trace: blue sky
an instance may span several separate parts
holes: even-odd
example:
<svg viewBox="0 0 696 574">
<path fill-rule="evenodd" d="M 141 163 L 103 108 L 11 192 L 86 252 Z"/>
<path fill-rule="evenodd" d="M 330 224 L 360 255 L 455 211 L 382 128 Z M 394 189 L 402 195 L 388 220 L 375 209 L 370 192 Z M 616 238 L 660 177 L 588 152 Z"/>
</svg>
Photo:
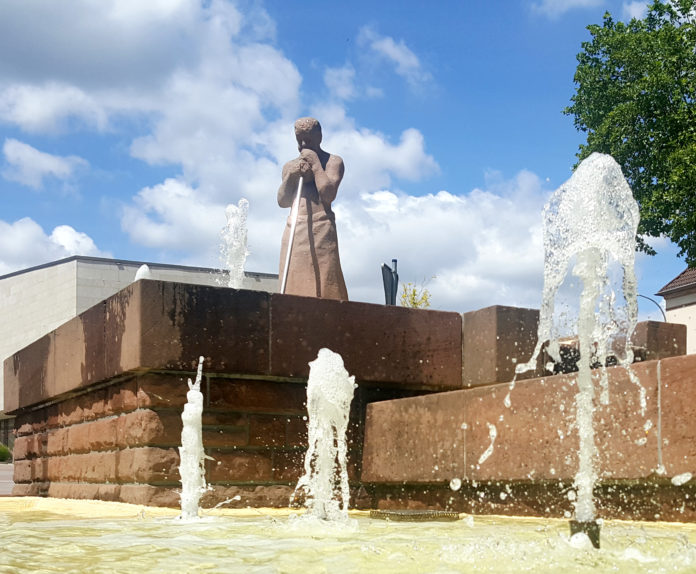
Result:
<svg viewBox="0 0 696 574">
<path fill-rule="evenodd" d="M 225 223 L 224 207 L 244 197 L 249 200 L 249 271 L 276 272 L 285 213 L 275 201 L 282 164 L 296 155 L 291 122 L 303 115 L 315 115 L 324 125 L 324 148 L 345 158 L 346 175 L 335 204 L 342 260 L 351 300 L 383 302 L 379 264 L 397 257 L 402 281 L 427 282 L 435 309 L 465 311 L 495 304 L 538 307 L 543 278 L 540 212 L 549 194 L 569 178 L 581 136 L 562 112 L 574 91 L 575 56 L 589 37 L 586 25 L 600 22 L 606 9 L 623 20 L 643 13 L 646 3 L 611 0 L 524 0 L 504 2 L 338 2 L 150 0 L 28 0 L 0 5 L 0 134 L 0 274 L 74 254 L 218 267 L 220 232 Z M 650 296 L 686 267 L 667 240 L 656 241 L 659 257 L 638 256 L 639 292 Z M 659 318 L 659 310 L 641 300 L 642 318 Z"/>
</svg>

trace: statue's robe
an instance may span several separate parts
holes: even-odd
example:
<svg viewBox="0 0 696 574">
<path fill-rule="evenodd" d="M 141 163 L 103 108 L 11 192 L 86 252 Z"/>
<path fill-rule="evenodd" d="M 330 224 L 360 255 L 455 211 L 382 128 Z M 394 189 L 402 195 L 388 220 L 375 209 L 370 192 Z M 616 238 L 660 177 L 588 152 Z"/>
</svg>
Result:
<svg viewBox="0 0 696 574">
<path fill-rule="evenodd" d="M 286 282 L 285 294 L 289 294 L 341 300 L 349 300 L 340 262 L 335 217 L 330 205 L 324 204 L 319 198 L 315 182 L 303 182 L 303 186 Z M 292 220 L 292 209 L 283 234 L 281 247 L 279 277 L 282 284 Z"/>
</svg>

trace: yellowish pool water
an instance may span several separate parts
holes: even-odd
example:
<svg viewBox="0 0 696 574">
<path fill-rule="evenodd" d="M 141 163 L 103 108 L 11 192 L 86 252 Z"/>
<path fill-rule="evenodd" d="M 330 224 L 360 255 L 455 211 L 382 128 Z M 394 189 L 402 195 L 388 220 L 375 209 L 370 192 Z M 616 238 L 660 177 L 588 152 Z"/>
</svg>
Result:
<svg viewBox="0 0 696 574">
<path fill-rule="evenodd" d="M 224 510 L 209 511 L 201 520 L 187 523 L 176 520 L 177 510 L 105 502 L 31 498 L 0 498 L 0 573 L 183 573 L 187 572 L 236 573 L 387 573 L 532 572 L 536 573 L 607 572 L 696 572 L 696 526 L 690 524 L 607 521 L 602 525 L 602 549 L 587 548 L 570 542 L 566 520 L 525 518 L 464 516 L 454 523 L 405 523 L 370 519 L 367 514 L 353 511 L 351 525 L 304 524 L 293 511 L 270 509 Z"/>
</svg>

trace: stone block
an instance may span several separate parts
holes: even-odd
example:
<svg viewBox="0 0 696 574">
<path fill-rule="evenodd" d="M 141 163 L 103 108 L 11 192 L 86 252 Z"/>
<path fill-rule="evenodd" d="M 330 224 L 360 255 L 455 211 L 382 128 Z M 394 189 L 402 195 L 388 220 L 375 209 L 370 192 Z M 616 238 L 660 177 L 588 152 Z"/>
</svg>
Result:
<svg viewBox="0 0 696 574">
<path fill-rule="evenodd" d="M 27 460 L 18 460 L 14 462 L 13 477 L 13 481 L 16 483 L 26 483 L 34 480 L 34 462 L 31 460 L 25 459 Z"/>
<path fill-rule="evenodd" d="M 203 443 L 205 447 L 210 449 L 229 448 L 249 445 L 249 431 L 247 426 L 215 425 L 217 426 L 203 426 Z"/>
<path fill-rule="evenodd" d="M 203 411 L 202 420 L 203 427 L 227 426 L 242 427 L 248 427 L 248 414 L 229 410 L 215 410 L 207 408 Z"/>
<path fill-rule="evenodd" d="M 182 422 L 180 414 L 173 412 L 158 412 L 148 409 L 139 409 L 130 413 L 120 415 L 116 420 L 116 435 L 118 439 L 118 444 L 124 447 L 153 446 L 167 446 L 178 447 L 181 443 Z"/>
<path fill-rule="evenodd" d="M 10 412 L 23 407 L 41 402 L 77 388 L 97 382 L 104 379 L 105 371 L 103 365 L 104 350 L 103 333 L 103 309 L 97 306 L 68 321 L 61 326 L 5 360 L 5 411 Z"/>
<path fill-rule="evenodd" d="M 362 478 L 365 482 L 438 482 L 457 478 L 476 481 L 572 481 L 577 471 L 578 441 L 575 416 L 576 374 L 518 381 L 515 386 L 501 384 L 371 404 L 367 411 Z M 601 405 L 599 371 L 594 371 L 595 395 L 595 440 L 598 447 L 598 471 L 602 479 L 619 481 L 645 478 L 654 475 L 658 465 L 658 423 L 661 418 L 663 440 L 674 424 L 680 425 L 683 441 L 675 440 L 674 452 L 682 460 L 691 459 L 696 429 L 683 421 L 694 420 L 687 411 L 690 401 L 680 401 L 678 416 L 668 415 L 669 398 L 663 389 L 661 417 L 659 414 L 657 361 L 633 365 L 633 371 L 640 382 L 640 387 L 623 367 L 609 367 L 609 403 Z M 696 372 L 696 356 L 662 360 L 662 385 L 672 384 L 676 395 L 687 396 L 683 390 Z M 667 473 L 675 474 L 683 466 Z"/>
<path fill-rule="evenodd" d="M 219 502 L 228 501 L 224 507 L 229 508 L 264 507 L 287 507 L 295 487 L 287 485 L 266 485 L 248 486 L 242 485 L 236 486 L 212 485 L 212 490 L 203 495 L 201 505 L 206 508 L 212 507 Z"/>
<path fill-rule="evenodd" d="M 58 424 L 62 427 L 80 423 L 84 420 L 84 414 L 83 397 L 72 397 L 58 404 Z"/>
<path fill-rule="evenodd" d="M 273 477 L 275 481 L 282 482 L 288 482 L 295 485 L 299 479 L 304 473 L 304 462 L 306 449 L 296 449 L 292 450 L 276 450 L 273 454 Z"/>
<path fill-rule="evenodd" d="M 513 379 L 516 365 L 529 361 L 536 344 L 539 315 L 538 310 L 501 306 L 494 306 L 462 314 L 462 379 L 464 388 L 501 382 L 508 382 Z M 518 379 L 532 378 L 544 375 L 540 365 L 537 370 L 519 375 Z"/>
<path fill-rule="evenodd" d="M 48 487 L 47 483 L 34 482 L 28 483 L 15 483 L 12 490 L 12 496 L 18 497 L 29 496 L 37 497 L 40 496 L 44 496 Z"/>
<path fill-rule="evenodd" d="M 133 378 L 111 386 L 107 387 L 106 400 L 103 410 L 104 415 L 113 415 L 122 413 L 132 411 L 139 407 L 140 396 L 139 395 L 139 379 Z"/>
<path fill-rule="evenodd" d="M 195 379 L 195 376 L 188 377 L 184 375 L 149 373 L 137 377 L 137 403 L 140 408 L 153 408 L 157 407 L 170 408 L 174 407 L 183 409 L 183 406 L 187 401 L 186 395 L 188 391 L 188 378 Z"/>
<path fill-rule="evenodd" d="M 211 379 L 210 384 L 209 404 L 211 408 L 218 409 L 226 408 L 244 412 L 259 412 L 271 414 L 299 415 L 306 414 L 306 386 L 302 384 L 264 381 L 257 380 Z"/>
<path fill-rule="evenodd" d="M 13 458 L 15 461 L 20 460 L 41 457 L 46 455 L 47 433 L 39 433 L 15 438 L 13 449 Z"/>
<path fill-rule="evenodd" d="M 4 405 L 5 411 L 10 413 L 15 411 L 21 407 L 41 401 L 45 396 L 43 391 L 47 386 L 47 378 L 49 370 L 52 366 L 52 357 L 51 353 L 53 334 L 51 333 L 42 337 L 30 345 L 19 351 L 4 361 Z"/>
<path fill-rule="evenodd" d="M 272 456 L 270 452 L 250 452 L 238 451 L 225 453 L 213 451 L 211 455 L 214 460 L 206 460 L 206 475 L 210 483 L 259 482 L 271 482 L 273 478 L 273 469 Z"/>
<path fill-rule="evenodd" d="M 72 480 L 80 480 L 84 482 L 103 483 L 107 483 L 116 482 L 117 470 L 117 457 L 115 452 L 91 452 L 83 455 L 70 455 L 66 458 L 79 457 L 81 461 L 80 476 Z"/>
<path fill-rule="evenodd" d="M 309 372 L 308 362 L 315 360 L 320 348 L 328 348 L 342 356 L 347 371 L 362 384 L 375 382 L 381 385 L 413 386 L 430 389 L 452 389 L 461 387 L 461 316 L 454 313 L 274 294 L 271 297 L 271 375 L 306 378 Z"/>
<path fill-rule="evenodd" d="M 120 417 L 110 416 L 96 421 L 85 423 L 79 426 L 84 426 L 88 428 L 87 439 L 87 446 L 89 450 L 96 451 L 113 450 L 119 448 L 123 448 L 123 443 L 120 439 L 118 428 Z M 72 431 L 69 437 L 72 449 Z"/>
<path fill-rule="evenodd" d="M 362 482 L 421 482 L 448 481 L 452 478 L 465 476 L 466 456 L 465 434 L 462 426 L 467 418 L 462 406 L 466 404 L 464 391 L 453 391 L 425 396 L 373 403 L 368 405 L 365 426 L 365 441 L 363 447 Z"/>
<path fill-rule="evenodd" d="M 119 451 L 118 466 L 118 481 L 126 483 L 157 483 L 174 484 L 180 481 L 178 466 L 180 461 L 177 449 L 169 448 L 142 447 L 140 448 L 132 448 Z"/>
<path fill-rule="evenodd" d="M 50 456 L 57 456 L 69 453 L 69 443 L 68 436 L 70 432 L 68 428 L 59 428 L 57 429 L 53 429 L 47 432 L 46 447 L 46 453 Z"/>
<path fill-rule="evenodd" d="M 662 449 L 660 454 L 668 476 L 672 477 L 689 471 L 696 476 L 696 354 L 664 359 L 658 362 L 660 369 L 659 376 L 661 396 L 660 400 L 662 409 L 661 426 Z"/>
<path fill-rule="evenodd" d="M 287 417 L 273 415 L 253 414 L 249 416 L 249 445 L 254 446 L 270 447 L 277 446 L 284 446 L 286 442 L 286 425 Z"/>
<path fill-rule="evenodd" d="M 308 421 L 306 416 L 302 417 L 297 416 L 287 417 L 286 436 L 286 446 L 291 447 L 302 446 L 306 447 L 308 444 Z"/>
<path fill-rule="evenodd" d="M 48 497 L 71 499 L 96 500 L 111 501 L 119 501 L 120 485 L 114 484 L 108 484 L 61 482 L 52 482 L 48 486 L 47 491 Z"/>
<path fill-rule="evenodd" d="M 130 370 L 159 369 L 195 371 L 199 356 L 206 355 L 205 371 L 211 372 L 266 374 L 268 370 L 268 293 L 261 292 L 157 281 L 143 280 L 129 286 L 106 301 L 107 372 L 112 376 Z"/>
<path fill-rule="evenodd" d="M 177 491 L 170 487 L 155 486 L 144 484 L 122 484 L 119 490 L 119 500 L 122 502 L 139 505 L 167 507 L 180 507 L 180 497 Z"/>
<path fill-rule="evenodd" d="M 644 349 L 645 357 L 642 359 L 647 361 L 660 359 L 675 356 L 686 355 L 687 326 L 682 324 L 652 321 L 644 321 L 637 324 L 631 341 L 634 347 L 638 347 Z"/>
</svg>

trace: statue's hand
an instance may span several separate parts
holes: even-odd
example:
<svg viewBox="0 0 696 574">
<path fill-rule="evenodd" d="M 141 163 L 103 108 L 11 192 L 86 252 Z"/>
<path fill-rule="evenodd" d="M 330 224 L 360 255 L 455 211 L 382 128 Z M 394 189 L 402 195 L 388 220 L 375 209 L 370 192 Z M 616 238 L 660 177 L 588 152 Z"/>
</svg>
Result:
<svg viewBox="0 0 696 574">
<path fill-rule="evenodd" d="M 310 168 L 321 167 L 321 164 L 318 156 L 316 152 L 310 149 L 303 149 L 300 153 L 300 159 L 309 164 Z"/>
</svg>

